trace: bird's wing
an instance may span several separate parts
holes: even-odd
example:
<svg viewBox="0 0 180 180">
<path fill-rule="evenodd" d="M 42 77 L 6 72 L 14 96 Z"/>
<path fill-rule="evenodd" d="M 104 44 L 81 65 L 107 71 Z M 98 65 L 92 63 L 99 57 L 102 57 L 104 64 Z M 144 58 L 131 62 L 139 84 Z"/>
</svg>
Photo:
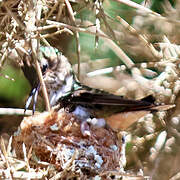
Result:
<svg viewBox="0 0 180 180">
<path fill-rule="evenodd" d="M 83 91 L 78 91 L 74 93 L 73 94 L 73 98 L 72 96 L 71 102 L 80 104 L 84 104 L 101 105 L 106 105 L 117 106 L 128 107 L 135 110 L 140 109 L 148 108 L 153 107 L 155 106 L 153 97 L 151 96 L 149 96 L 143 99 L 139 100 L 134 100 L 126 99 L 122 96 L 119 96 L 111 94 L 93 93 L 85 91 L 81 90 Z"/>
<path fill-rule="evenodd" d="M 88 105 L 100 105 L 113 106 L 117 106 L 122 107 L 123 111 L 130 111 L 145 110 L 152 111 L 167 110 L 173 107 L 175 106 L 173 105 L 157 105 L 155 104 L 155 100 L 152 95 L 150 95 L 144 98 L 139 100 L 135 100 L 127 99 L 122 96 L 112 95 L 114 94 L 100 93 L 94 93 L 87 91 L 83 90 L 79 90 L 74 93 L 73 94 L 71 101 L 73 103 Z"/>
</svg>

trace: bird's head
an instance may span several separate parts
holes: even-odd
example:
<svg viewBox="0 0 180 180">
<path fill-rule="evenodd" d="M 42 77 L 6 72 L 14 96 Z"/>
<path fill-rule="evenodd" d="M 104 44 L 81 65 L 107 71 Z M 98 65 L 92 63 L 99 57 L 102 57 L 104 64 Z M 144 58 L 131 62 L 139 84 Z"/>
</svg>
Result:
<svg viewBox="0 0 180 180">
<path fill-rule="evenodd" d="M 57 58 L 60 54 L 60 53 L 56 48 L 44 46 L 41 46 L 39 50 L 39 55 L 38 53 L 39 60 L 41 67 L 42 71 L 44 71 L 46 69 L 54 69 L 56 67 L 57 63 L 59 63 L 60 60 Z"/>
<path fill-rule="evenodd" d="M 39 56 L 38 54 L 40 64 L 41 66 L 42 72 L 47 69 L 50 69 L 52 71 L 59 71 L 64 69 L 71 70 L 71 66 L 66 57 L 62 55 L 62 53 L 57 49 L 53 47 L 49 46 L 50 47 L 46 46 L 41 46 L 39 50 Z"/>
</svg>

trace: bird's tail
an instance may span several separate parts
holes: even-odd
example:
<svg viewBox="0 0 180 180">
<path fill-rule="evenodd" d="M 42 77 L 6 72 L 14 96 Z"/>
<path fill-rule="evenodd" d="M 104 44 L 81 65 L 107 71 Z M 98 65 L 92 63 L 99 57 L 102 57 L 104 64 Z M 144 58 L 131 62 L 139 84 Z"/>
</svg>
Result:
<svg viewBox="0 0 180 180">
<path fill-rule="evenodd" d="M 175 105 L 159 105 L 157 106 L 151 107 L 150 110 L 153 111 L 165 111 L 175 107 Z"/>
</svg>

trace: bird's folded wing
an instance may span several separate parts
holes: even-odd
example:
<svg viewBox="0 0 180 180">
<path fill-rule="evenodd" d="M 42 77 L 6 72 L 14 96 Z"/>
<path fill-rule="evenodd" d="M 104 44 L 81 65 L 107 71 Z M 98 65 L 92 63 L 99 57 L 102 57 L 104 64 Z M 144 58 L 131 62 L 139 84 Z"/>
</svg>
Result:
<svg viewBox="0 0 180 180">
<path fill-rule="evenodd" d="M 156 105 L 154 101 L 156 100 L 151 95 L 144 98 L 140 100 L 136 100 L 126 99 L 122 96 L 113 95 L 113 94 L 94 93 L 89 92 L 85 91 L 79 91 L 77 94 L 77 92 L 73 94 L 73 96 L 71 100 L 71 102 L 75 103 L 89 105 L 87 104 L 98 105 L 103 105 L 118 106 L 123 107 L 124 110 L 127 111 L 145 110 L 152 111 L 167 110 L 174 107 L 174 105 Z"/>
<path fill-rule="evenodd" d="M 75 103 L 89 104 L 110 105 L 120 106 L 131 107 L 154 107 L 154 99 L 149 96 L 140 100 L 134 100 L 126 99 L 122 96 L 119 96 L 111 94 L 103 94 L 87 92 L 83 92 L 79 93 L 75 93 L 73 96 L 71 101 Z"/>
</svg>

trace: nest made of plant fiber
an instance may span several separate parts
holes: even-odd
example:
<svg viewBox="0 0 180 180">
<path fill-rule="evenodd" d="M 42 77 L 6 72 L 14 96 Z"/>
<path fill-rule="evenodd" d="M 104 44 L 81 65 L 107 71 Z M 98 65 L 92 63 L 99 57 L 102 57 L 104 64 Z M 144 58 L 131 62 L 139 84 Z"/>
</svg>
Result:
<svg viewBox="0 0 180 180">
<path fill-rule="evenodd" d="M 41 161 L 46 162 L 53 164 L 58 171 L 62 171 L 67 168 L 70 174 L 82 174 L 86 176 L 91 175 L 95 175 L 110 170 L 117 171 L 123 167 L 120 161 L 122 155 L 121 152 L 121 145 L 115 132 L 113 132 L 110 128 L 106 127 L 97 128 L 94 126 L 89 126 L 90 135 L 84 136 L 81 131 L 81 123 L 83 123 L 72 114 L 64 111 L 62 112 L 46 112 L 35 115 L 29 117 L 25 117 L 20 126 L 20 130 L 14 135 L 14 139 L 13 143 L 18 157 L 23 158 L 24 152 L 23 154 L 22 144 L 24 143 L 28 152 L 32 147 L 32 156 L 34 156 Z M 35 165 L 38 166 L 38 163 Z"/>
</svg>

